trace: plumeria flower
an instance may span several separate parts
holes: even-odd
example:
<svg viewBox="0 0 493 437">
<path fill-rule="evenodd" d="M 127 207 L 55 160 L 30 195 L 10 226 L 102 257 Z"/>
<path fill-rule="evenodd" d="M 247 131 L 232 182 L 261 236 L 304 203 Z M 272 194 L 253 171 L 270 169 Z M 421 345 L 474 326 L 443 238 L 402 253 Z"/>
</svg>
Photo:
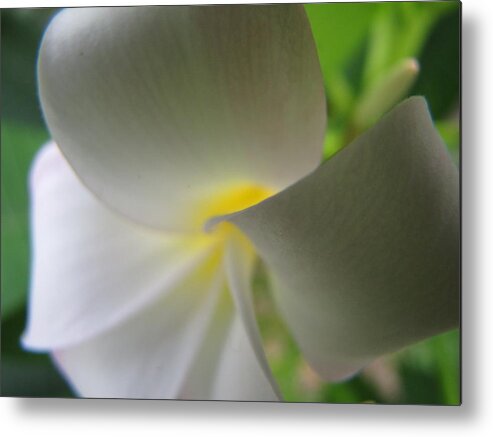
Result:
<svg viewBox="0 0 493 437">
<path fill-rule="evenodd" d="M 266 264 L 280 313 L 310 365 L 325 379 L 348 377 L 377 357 L 459 325 L 459 242 L 458 173 L 430 119 L 425 101 L 417 96 L 401 103 L 370 130 L 320 166 L 326 119 L 323 81 L 308 21 L 301 6 L 156 7 L 68 9 L 55 16 L 43 39 L 39 61 L 39 90 L 44 115 L 54 141 L 40 150 L 31 173 L 33 249 L 34 254 L 28 324 L 22 343 L 31 350 L 48 351 L 78 395 L 86 397 L 170 398 L 274 401 L 282 398 L 266 359 L 255 317 L 250 285 L 257 256 Z"/>
</svg>

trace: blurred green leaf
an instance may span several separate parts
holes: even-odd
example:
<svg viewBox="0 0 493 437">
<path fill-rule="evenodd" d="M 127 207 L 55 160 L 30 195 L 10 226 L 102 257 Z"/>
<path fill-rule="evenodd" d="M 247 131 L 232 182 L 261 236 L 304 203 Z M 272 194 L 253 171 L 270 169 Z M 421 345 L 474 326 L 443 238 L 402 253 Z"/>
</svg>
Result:
<svg viewBox="0 0 493 437">
<path fill-rule="evenodd" d="M 400 352 L 395 355 L 404 390 L 402 403 L 415 404 L 458 405 L 460 401 L 460 363 L 459 334 L 458 329 L 450 332 L 430 338 Z"/>
<path fill-rule="evenodd" d="M 348 79 L 344 70 L 349 66 L 351 59 L 362 45 L 367 34 L 372 19 L 378 8 L 376 3 L 335 3 L 333 4 L 309 4 L 305 6 L 315 40 L 330 104 L 341 110 L 346 109 L 351 103 L 354 96 Z"/>
<path fill-rule="evenodd" d="M 421 72 L 411 92 L 413 94 L 426 96 L 435 121 L 447 116 L 452 112 L 457 110 L 459 105 L 460 77 L 460 3 L 451 2 L 454 7 L 438 21 L 427 39 L 419 58 Z"/>
<path fill-rule="evenodd" d="M 455 2 L 441 1 L 443 2 L 401 2 L 397 3 L 389 2 L 378 3 L 378 9 L 370 27 L 367 60 L 364 75 L 365 88 L 372 86 L 379 77 L 404 59 L 418 56 L 430 30 L 439 17 L 455 7 Z"/>
<path fill-rule="evenodd" d="M 73 397 L 70 389 L 61 377 L 47 354 L 38 354 L 25 352 L 20 346 L 19 340 L 25 325 L 25 311 L 21 309 L 12 314 L 7 318 L 2 317 L 1 348 L 1 379 L 0 392 L 2 396 L 50 397 Z"/>
<path fill-rule="evenodd" d="M 441 120 L 435 123 L 436 127 L 440 133 L 455 163 L 458 164 L 459 162 L 460 133 L 460 130 L 458 121 L 455 117 L 451 119 Z"/>
<path fill-rule="evenodd" d="M 322 392 L 318 401 L 320 402 L 339 403 L 375 403 L 373 402 L 384 403 L 371 385 L 360 375 L 358 375 L 347 381 L 339 383 L 326 384 Z"/>
<path fill-rule="evenodd" d="M 375 114 L 366 121 L 354 120 L 355 113 L 363 104 L 361 100 L 370 96 L 375 100 L 375 93 L 383 93 L 381 98 L 389 100 L 391 96 L 375 87 L 382 84 L 382 80 L 398 69 L 400 65 L 421 54 L 429 52 L 430 34 L 436 35 L 436 24 L 441 18 L 459 10 L 458 2 L 401 2 L 318 4 L 305 5 L 312 28 L 323 73 L 328 100 L 329 130 L 338 134 L 330 136 L 330 145 L 326 145 L 324 158 L 328 157 L 346 145 L 366 127 L 373 124 L 381 114 Z M 434 88 L 412 87 L 412 79 L 394 96 L 397 101 L 389 101 L 390 108 L 401 99 L 413 94 L 423 94 L 428 100 L 435 101 L 437 92 Z M 418 76 L 419 83 L 431 83 L 426 77 L 429 73 L 425 64 Z M 458 34 L 460 26 L 456 22 L 448 32 Z M 458 47 L 448 47 L 446 50 L 458 55 Z M 447 96 L 453 100 L 450 96 L 451 87 L 447 86 Z M 441 41 L 446 44 L 445 38 L 441 34 Z M 454 83 L 455 91 L 459 83 Z M 441 57 L 434 56 L 435 60 Z"/>
<path fill-rule="evenodd" d="M 370 26 L 371 21 L 379 6 L 374 3 L 334 3 L 332 4 L 307 4 L 305 6 L 317 47 L 322 67 L 324 72 L 333 70 L 344 69 L 347 65 L 350 58 L 362 43 Z"/>
<path fill-rule="evenodd" d="M 430 340 L 430 348 L 432 349 L 434 358 L 436 365 L 436 374 L 439 379 L 441 387 L 442 399 L 443 403 L 450 405 L 459 405 L 460 401 L 460 363 L 459 332 L 457 330 L 446 334 L 435 337 Z"/>
<path fill-rule="evenodd" d="M 37 53 L 43 31 L 54 10 L 50 8 L 30 9 L 2 9 L 1 14 L 1 78 L 2 100 L 2 119 L 18 120 L 19 122 L 43 126 L 42 118 L 37 97 L 36 82 L 36 65 Z"/>
<path fill-rule="evenodd" d="M 6 317 L 14 311 L 24 305 L 28 286 L 29 262 L 28 200 L 27 176 L 30 165 L 37 150 L 49 137 L 44 129 L 7 121 L 2 121 L 1 141 L 2 145 L 1 152 L 1 248 L 2 252 L 1 263 L 1 290 L 2 316 Z"/>
</svg>

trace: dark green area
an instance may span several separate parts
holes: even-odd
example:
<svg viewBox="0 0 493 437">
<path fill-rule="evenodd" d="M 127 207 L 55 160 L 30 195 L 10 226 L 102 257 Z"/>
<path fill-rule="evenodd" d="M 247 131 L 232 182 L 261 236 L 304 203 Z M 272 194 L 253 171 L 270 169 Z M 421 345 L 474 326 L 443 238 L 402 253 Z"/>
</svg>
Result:
<svg viewBox="0 0 493 437">
<path fill-rule="evenodd" d="M 38 101 L 36 87 L 36 57 L 43 31 L 54 10 L 49 8 L 40 9 L 6 9 L 1 11 L 1 79 L 2 101 L 2 120 L 13 120 L 42 127 L 43 123 Z"/>
<path fill-rule="evenodd" d="M 2 106 L 1 141 L 1 313 L 2 317 L 1 332 L 1 377 L 0 392 L 2 396 L 58 397 L 71 395 L 69 389 L 54 367 L 48 355 L 28 353 L 20 347 L 20 338 L 25 326 L 27 292 L 29 284 L 29 258 L 28 175 L 32 160 L 39 148 L 49 137 L 43 123 L 36 92 L 36 57 L 41 37 L 47 22 L 53 13 L 53 9 L 10 9 L 1 11 L 1 84 Z"/>
<path fill-rule="evenodd" d="M 19 347 L 19 339 L 24 329 L 25 323 L 25 310 L 20 310 L 2 321 L 2 334 L 1 339 L 2 343 L 1 378 L 1 396 L 49 397 L 72 397 L 70 390 L 53 365 L 48 355 L 27 353 Z"/>
<path fill-rule="evenodd" d="M 27 260 L 29 259 L 28 210 L 28 175 L 30 164 L 38 148 L 48 139 L 48 135 L 43 129 L 33 127 L 27 124 L 16 124 L 6 120 L 2 123 L 1 142 L 1 197 L 2 213 L 1 230 L 2 234 L 1 247 L 3 256 L 1 260 L 2 264 L 1 286 L 2 290 L 2 315 L 6 316 L 23 307 L 26 297 L 28 270 Z"/>
<path fill-rule="evenodd" d="M 432 113 L 436 120 L 453 115 L 453 111 L 458 111 L 459 105 L 460 79 L 460 59 L 459 55 L 460 45 L 460 9 L 456 8 L 440 19 L 429 36 L 419 56 L 421 72 L 415 85 L 411 91 L 410 95 L 426 95 Z"/>
</svg>

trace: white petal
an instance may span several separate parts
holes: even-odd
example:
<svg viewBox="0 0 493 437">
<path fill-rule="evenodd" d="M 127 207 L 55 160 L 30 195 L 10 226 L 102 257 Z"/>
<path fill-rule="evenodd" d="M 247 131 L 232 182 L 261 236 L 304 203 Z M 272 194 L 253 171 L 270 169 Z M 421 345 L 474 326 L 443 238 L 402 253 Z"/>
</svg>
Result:
<svg viewBox="0 0 493 437">
<path fill-rule="evenodd" d="M 237 313 L 231 325 L 230 331 L 222 352 L 210 399 L 218 400 L 261 401 L 279 401 L 281 397 L 272 375 L 263 368 L 258 359 L 258 354 L 245 327 L 243 319 Z"/>
<path fill-rule="evenodd" d="M 320 160 L 325 124 L 325 102 L 322 78 L 310 29 L 302 6 L 268 6 L 75 8 L 63 11 L 52 22 L 43 40 L 39 63 L 39 87 L 43 110 L 52 135 L 85 184 L 111 207 L 140 222 L 167 229 L 188 229 L 194 226 L 191 211 L 197 201 L 233 183 L 256 183 L 278 191 L 316 168 Z"/>
<path fill-rule="evenodd" d="M 260 335 L 255 317 L 251 285 L 254 256 L 248 241 L 243 241 L 244 237 L 233 234 L 228 242 L 225 258 L 225 263 L 228 282 L 237 310 L 236 316 L 232 326 L 231 332 L 224 349 L 214 393 L 214 398 L 221 399 L 239 399 L 238 396 L 243 395 L 242 400 L 273 401 L 281 399 L 279 390 L 270 369 L 264 352 Z"/>
<path fill-rule="evenodd" d="M 225 286 L 219 299 L 210 323 L 205 334 L 200 351 L 196 354 L 193 365 L 189 368 L 179 392 L 178 397 L 182 399 L 203 400 L 210 400 L 215 382 L 218 366 L 225 343 L 229 335 L 230 330 L 235 311 L 229 290 Z"/>
<path fill-rule="evenodd" d="M 86 339 L 120 322 L 171 289 L 193 270 L 209 250 L 201 238 L 173 236 L 141 227 L 116 215 L 99 202 L 79 181 L 54 144 L 44 147 L 37 157 L 31 174 L 33 258 L 28 328 L 23 340 L 25 346 L 35 349 L 47 349 L 64 347 Z"/>
<path fill-rule="evenodd" d="M 400 105 L 367 132 L 308 177 L 270 199 L 230 217 L 252 240 L 276 277 L 277 300 L 286 321 L 306 356 L 323 377 L 332 378 L 347 376 L 376 356 L 400 348 L 424 338 L 457 326 L 459 318 L 459 196 L 458 173 L 432 123 L 423 98 L 411 98 Z"/>
<path fill-rule="evenodd" d="M 208 269 L 198 272 L 172 293 L 159 300 L 126 323 L 100 335 L 86 342 L 67 349 L 57 350 L 54 355 L 55 360 L 77 393 L 84 397 L 170 399 L 179 397 L 183 387 L 187 382 L 188 374 L 197 356 L 217 305 L 219 293 L 224 285 L 224 277 L 220 270 L 212 271 Z"/>
<path fill-rule="evenodd" d="M 194 367 L 187 376 L 187 382 L 183 388 L 181 397 L 188 399 L 238 400 L 243 401 L 279 401 L 281 397 L 277 384 L 271 372 L 264 353 L 253 310 L 251 291 L 250 287 L 254 257 L 251 245 L 238 233 L 228 243 L 226 250 L 225 263 L 228 285 L 227 295 L 221 298 L 221 307 L 217 309 L 202 349 L 197 358 Z"/>
</svg>

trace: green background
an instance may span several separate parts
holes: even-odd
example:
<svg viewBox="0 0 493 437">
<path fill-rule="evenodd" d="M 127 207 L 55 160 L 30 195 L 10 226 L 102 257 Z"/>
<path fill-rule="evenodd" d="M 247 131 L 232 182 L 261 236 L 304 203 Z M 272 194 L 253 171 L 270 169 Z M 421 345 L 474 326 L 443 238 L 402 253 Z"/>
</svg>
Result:
<svg viewBox="0 0 493 437">
<path fill-rule="evenodd" d="M 428 100 L 433 117 L 455 161 L 459 163 L 460 63 L 460 4 L 456 2 L 435 2 L 423 3 L 406 2 L 402 3 L 359 3 L 306 5 L 316 42 L 326 86 L 329 114 L 325 153 L 326 160 L 360 132 L 354 127 L 353 118 L 367 91 L 383 83 L 388 72 L 404 58 L 416 57 L 420 65 L 420 74 L 405 95 L 424 95 Z M 1 11 L 1 85 L 2 99 L 1 146 L 1 396 L 68 397 L 74 396 L 52 364 L 48 355 L 28 353 L 20 347 L 19 338 L 24 328 L 29 281 L 29 217 L 27 180 L 30 164 L 37 149 L 50 138 L 42 119 L 36 92 L 36 55 L 43 32 L 55 10 L 46 9 L 10 9 Z M 350 403 L 370 402 L 375 403 L 441 404 L 456 405 L 460 403 L 460 336 L 457 330 L 432 338 L 390 356 L 382 357 L 354 378 L 340 383 L 324 383 L 308 367 L 276 313 L 261 269 L 255 280 L 255 300 L 262 334 L 269 361 L 286 400 L 298 401 Z"/>
</svg>

